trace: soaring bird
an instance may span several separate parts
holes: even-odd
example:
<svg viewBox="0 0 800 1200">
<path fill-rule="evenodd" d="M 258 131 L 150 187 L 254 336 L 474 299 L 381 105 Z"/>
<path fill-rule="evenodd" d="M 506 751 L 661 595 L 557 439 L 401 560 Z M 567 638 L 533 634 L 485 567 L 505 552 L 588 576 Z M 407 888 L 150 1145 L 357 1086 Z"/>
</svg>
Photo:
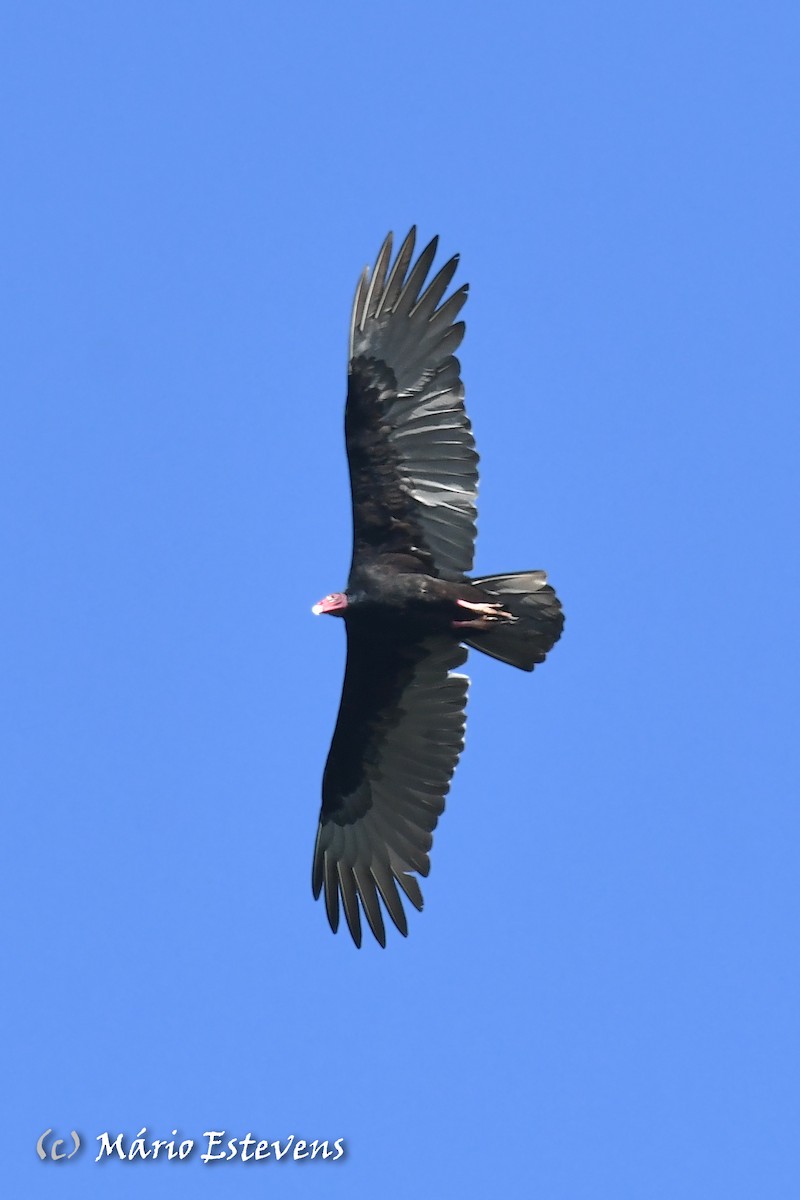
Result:
<svg viewBox="0 0 800 1200">
<path fill-rule="evenodd" d="M 352 495 L 353 553 L 346 591 L 327 594 L 311 611 L 343 618 L 347 633 L 346 669 L 338 717 L 324 773 L 322 803 L 313 861 L 312 884 L 315 899 L 324 890 L 329 926 L 337 932 L 341 902 L 353 941 L 361 946 L 361 909 L 380 945 L 387 943 L 381 902 L 401 934 L 408 935 L 401 891 L 418 911 L 424 905 L 417 875 L 427 876 L 432 839 L 464 741 L 467 677 L 454 671 L 466 661 L 466 645 L 528 672 L 541 662 L 563 631 L 561 605 L 542 570 L 468 578 L 474 556 L 478 458 L 465 408 L 459 361 L 454 355 L 464 335 L 464 323 L 456 320 L 469 292 L 465 283 L 442 302 L 459 262 L 453 256 L 425 287 L 439 241 L 434 237 L 412 266 L 416 231 L 412 227 L 392 264 L 392 234 L 387 235 L 372 271 L 365 269 L 357 286 L 351 320 L 345 432 Z"/>
</svg>

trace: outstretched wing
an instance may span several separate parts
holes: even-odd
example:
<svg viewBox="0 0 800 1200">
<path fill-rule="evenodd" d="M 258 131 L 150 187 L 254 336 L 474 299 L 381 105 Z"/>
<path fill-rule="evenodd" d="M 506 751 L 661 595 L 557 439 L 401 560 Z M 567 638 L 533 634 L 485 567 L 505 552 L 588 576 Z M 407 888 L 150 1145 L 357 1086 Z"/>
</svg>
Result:
<svg viewBox="0 0 800 1200">
<path fill-rule="evenodd" d="M 414 872 L 427 877 L 432 838 L 463 743 L 468 678 L 449 672 L 465 662 L 466 650 L 446 637 L 433 636 L 414 644 L 349 628 L 346 671 L 340 710 L 323 780 L 323 800 L 314 856 L 312 883 L 316 899 L 324 886 L 328 919 L 334 932 L 338 929 L 340 896 L 355 945 L 361 945 L 360 905 L 378 942 L 385 946 L 385 932 L 379 896 L 400 933 L 407 935 L 406 918 L 397 885 L 417 909 L 422 909 L 422 895 Z"/>
<path fill-rule="evenodd" d="M 475 536 L 478 458 L 464 406 L 464 390 L 455 353 L 464 333 L 464 324 L 456 319 L 468 295 L 465 284 L 441 304 L 459 260 L 452 257 L 422 292 L 439 240 L 434 238 L 409 272 L 416 235 L 412 228 L 391 267 L 392 235 L 387 236 L 371 274 L 366 268 L 357 288 L 352 316 L 346 426 L 346 438 L 351 481 L 354 536 L 352 573 L 367 560 L 381 554 L 402 555 L 417 561 L 405 569 L 419 569 L 447 580 L 460 580 L 472 567 Z"/>
</svg>

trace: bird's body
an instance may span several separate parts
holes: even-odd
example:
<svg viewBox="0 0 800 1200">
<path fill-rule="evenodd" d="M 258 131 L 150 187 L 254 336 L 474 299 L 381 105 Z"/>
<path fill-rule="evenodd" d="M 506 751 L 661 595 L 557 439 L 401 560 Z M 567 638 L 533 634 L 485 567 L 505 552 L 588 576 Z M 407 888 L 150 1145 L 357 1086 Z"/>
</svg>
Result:
<svg viewBox="0 0 800 1200">
<path fill-rule="evenodd" d="M 347 588 L 348 606 L 344 614 L 346 619 L 359 623 L 365 620 L 384 622 L 401 621 L 409 633 L 414 630 L 422 634 L 449 632 L 454 621 L 464 616 L 459 611 L 458 602 L 462 600 L 479 604 L 488 602 L 491 598 L 469 582 L 455 583 L 439 579 L 420 571 L 409 571 L 402 557 L 393 555 L 361 567 L 352 573 Z"/>
<path fill-rule="evenodd" d="M 415 874 L 427 875 L 432 837 L 463 742 L 467 678 L 452 672 L 467 658 L 463 643 L 525 670 L 532 670 L 559 637 L 564 622 L 559 602 L 541 570 L 469 579 L 475 538 L 477 462 L 455 351 L 464 333 L 463 323 L 454 321 L 468 294 L 464 285 L 441 303 L 458 261 L 452 258 L 422 293 L 436 249 L 435 238 L 409 271 L 415 241 L 412 229 L 390 269 L 392 238 L 386 238 L 373 271 L 362 274 L 353 309 L 345 428 L 353 506 L 353 556 L 346 592 L 327 595 L 313 611 L 342 617 L 347 627 L 348 651 L 342 701 L 323 780 L 323 800 L 313 866 L 314 894 L 324 889 L 329 922 L 337 930 L 340 898 L 353 939 L 360 945 L 362 910 L 379 942 L 386 944 L 380 898 L 403 935 L 408 929 L 398 886 L 418 909 L 423 903 Z"/>
</svg>

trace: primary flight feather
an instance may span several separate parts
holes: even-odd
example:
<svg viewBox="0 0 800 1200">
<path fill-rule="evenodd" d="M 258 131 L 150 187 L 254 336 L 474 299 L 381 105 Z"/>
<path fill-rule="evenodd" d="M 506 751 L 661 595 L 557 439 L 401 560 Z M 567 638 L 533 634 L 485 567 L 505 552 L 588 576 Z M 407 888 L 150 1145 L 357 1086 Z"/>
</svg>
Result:
<svg viewBox="0 0 800 1200">
<path fill-rule="evenodd" d="M 315 898 L 324 890 L 328 922 L 337 931 L 342 906 L 353 941 L 362 944 L 362 913 L 381 946 L 386 942 L 383 907 L 403 935 L 408 931 L 401 893 L 419 910 L 423 903 L 417 875 L 427 876 L 432 838 L 463 744 L 468 678 L 454 671 L 466 661 L 465 644 L 528 672 L 541 661 L 563 631 L 562 607 L 542 570 L 467 579 L 473 563 L 478 475 L 475 451 L 456 351 L 464 335 L 464 323 L 456 319 L 468 296 L 465 284 L 443 300 L 459 261 L 455 255 L 425 287 L 438 245 L 435 237 L 412 265 L 416 232 L 412 228 L 392 264 L 392 234 L 385 239 L 372 272 L 365 270 L 357 287 L 351 323 L 345 430 L 352 494 L 353 552 L 346 592 L 328 594 L 312 611 L 343 617 L 347 632 L 347 658 L 341 704 L 323 779 L 323 797 L 311 876 Z"/>
</svg>

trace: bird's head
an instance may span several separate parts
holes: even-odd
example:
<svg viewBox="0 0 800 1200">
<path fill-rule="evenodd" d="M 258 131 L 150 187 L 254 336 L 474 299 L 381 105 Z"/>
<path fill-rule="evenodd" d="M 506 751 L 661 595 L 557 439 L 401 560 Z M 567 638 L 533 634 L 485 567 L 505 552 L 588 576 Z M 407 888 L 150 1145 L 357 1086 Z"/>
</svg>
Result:
<svg viewBox="0 0 800 1200">
<path fill-rule="evenodd" d="M 330 594 L 326 596 L 311 608 L 314 615 L 327 614 L 338 616 L 343 616 L 348 606 L 348 599 L 345 593 L 339 592 Z"/>
</svg>

